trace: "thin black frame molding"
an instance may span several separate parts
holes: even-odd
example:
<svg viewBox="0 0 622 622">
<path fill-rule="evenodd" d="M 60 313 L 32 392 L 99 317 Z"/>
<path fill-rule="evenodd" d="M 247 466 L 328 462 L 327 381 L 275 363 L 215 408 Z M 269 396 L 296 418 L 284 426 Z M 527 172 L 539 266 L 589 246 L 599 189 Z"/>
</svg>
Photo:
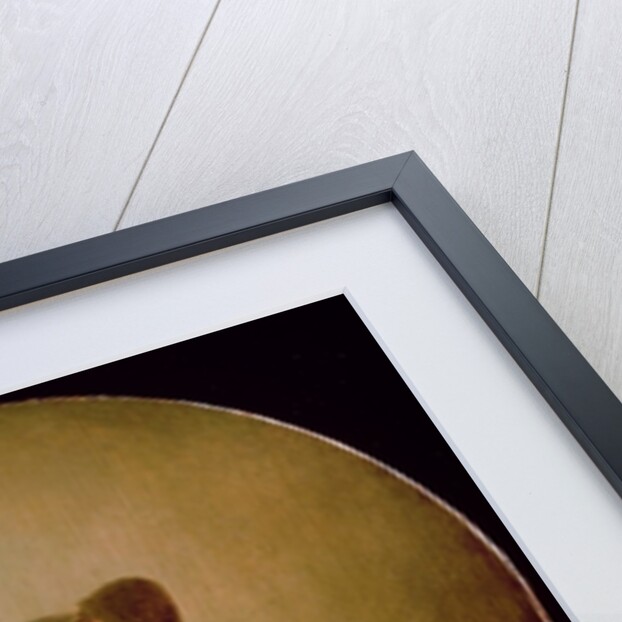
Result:
<svg viewBox="0 0 622 622">
<path fill-rule="evenodd" d="M 176 261 L 384 203 L 391 202 L 437 260 L 621 497 L 622 491 L 622 404 L 422 161 L 411 151 L 104 235 L 35 254 L 0 264 L 0 311 Z"/>
</svg>

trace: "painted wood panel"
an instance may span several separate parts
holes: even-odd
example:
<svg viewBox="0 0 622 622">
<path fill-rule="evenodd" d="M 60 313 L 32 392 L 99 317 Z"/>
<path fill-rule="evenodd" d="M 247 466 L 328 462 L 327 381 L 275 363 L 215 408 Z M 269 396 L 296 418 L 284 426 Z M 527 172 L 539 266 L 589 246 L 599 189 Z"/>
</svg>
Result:
<svg viewBox="0 0 622 622">
<path fill-rule="evenodd" d="M 120 225 L 124 227 L 411 149 L 416 150 L 529 286 L 533 288 L 537 280 L 574 13 L 573 0 L 542 2 L 367 0 L 332 2 L 223 0 Z"/>
<path fill-rule="evenodd" d="M 614 0 L 604 0 L 599 2 L 582 2 L 580 6 L 568 90 L 568 95 L 542 277 L 541 300 L 544 305 L 618 396 L 622 399 L 622 126 L 620 122 L 622 103 L 622 5 Z"/>
<path fill-rule="evenodd" d="M 0 3 L 0 261 L 113 230 L 212 12 L 216 0 L 149 1 L 101 2 L 94 0 L 52 1 L 10 0 Z"/>
</svg>

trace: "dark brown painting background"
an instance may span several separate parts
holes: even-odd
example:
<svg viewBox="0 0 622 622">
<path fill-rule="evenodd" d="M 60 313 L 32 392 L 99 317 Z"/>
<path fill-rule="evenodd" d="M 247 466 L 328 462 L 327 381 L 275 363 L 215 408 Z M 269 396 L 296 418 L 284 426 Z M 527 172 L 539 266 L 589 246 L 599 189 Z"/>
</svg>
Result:
<svg viewBox="0 0 622 622">
<path fill-rule="evenodd" d="M 340 441 L 380 460 L 422 484 L 467 516 L 506 553 L 528 581 L 553 620 L 569 620 L 563 612 L 375 341 L 344 297 L 340 296 L 58 379 L 0 397 L 0 401 L 17 401 L 35 397 L 89 395 L 158 397 L 194 401 L 244 410 L 294 424 Z"/>
</svg>

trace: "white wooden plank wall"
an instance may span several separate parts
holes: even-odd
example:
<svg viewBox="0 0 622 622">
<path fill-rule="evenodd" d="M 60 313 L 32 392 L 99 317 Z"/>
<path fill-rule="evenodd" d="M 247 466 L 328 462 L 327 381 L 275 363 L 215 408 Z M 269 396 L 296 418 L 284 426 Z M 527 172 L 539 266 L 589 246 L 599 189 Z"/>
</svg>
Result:
<svg viewBox="0 0 622 622">
<path fill-rule="evenodd" d="M 622 212 L 619 205 L 621 65 L 622 4 L 614 0 L 580 3 L 567 94 L 565 88 L 577 0 L 528 1 L 502 0 L 402 0 L 280 1 L 211 0 L 99 2 L 88 0 L 32 2 L 8 0 L 0 5 L 0 261 L 7 259 L 409 149 L 417 151 L 618 394 L 622 398 Z"/>
<path fill-rule="evenodd" d="M 104 233 L 113 230 L 215 5 L 215 0 L 122 0 L 52 0 L 45 2 L 26 0 L 0 0 L 0 261 Z"/>
<path fill-rule="evenodd" d="M 223 0 L 123 219 L 123 227 L 414 148 L 530 287 L 534 287 L 537 277 L 574 11 L 573 1 L 534 2 L 371 0 L 289 0 L 286 4 L 279 0 Z"/>
<path fill-rule="evenodd" d="M 617 0 L 601 0 L 594 2 L 582 0 L 579 9 L 568 91 L 543 272 L 540 297 L 544 305 L 618 396 L 622 398 L 622 42 L 622 4 Z"/>
</svg>

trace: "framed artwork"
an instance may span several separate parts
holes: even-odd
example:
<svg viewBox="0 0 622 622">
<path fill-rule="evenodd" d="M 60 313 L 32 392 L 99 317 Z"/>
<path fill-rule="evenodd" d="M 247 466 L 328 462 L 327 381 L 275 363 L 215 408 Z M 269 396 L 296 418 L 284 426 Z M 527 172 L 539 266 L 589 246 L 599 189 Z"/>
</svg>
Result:
<svg viewBox="0 0 622 622">
<path fill-rule="evenodd" d="M 1 604 L 13 619 L 116 621 L 115 607 L 146 608 L 140 615 L 187 619 L 318 619 L 333 611 L 338 619 L 421 619 L 612 620 L 622 613 L 615 574 L 622 545 L 622 406 L 416 155 L 407 153 L 2 264 L 0 268 L 0 400 L 0 440 L 6 478 L 3 509 L 4 584 L 11 587 Z"/>
</svg>

